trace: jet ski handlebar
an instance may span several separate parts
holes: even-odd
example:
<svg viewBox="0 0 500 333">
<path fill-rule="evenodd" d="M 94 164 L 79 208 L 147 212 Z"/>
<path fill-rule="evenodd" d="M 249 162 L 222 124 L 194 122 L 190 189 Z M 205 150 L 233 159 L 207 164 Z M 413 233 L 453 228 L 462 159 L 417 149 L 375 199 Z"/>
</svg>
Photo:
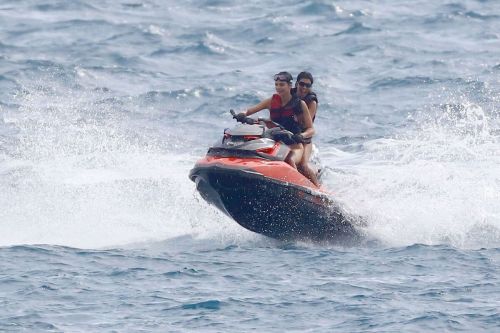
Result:
<svg viewBox="0 0 500 333">
<path fill-rule="evenodd" d="M 288 131 L 284 127 L 268 118 L 260 118 L 255 119 L 247 116 L 246 117 L 244 113 L 236 114 L 234 110 L 231 109 L 230 112 L 234 119 L 239 122 L 250 125 L 259 124 L 263 125 L 269 128 L 268 135 L 272 138 L 277 141 L 281 141 L 287 145 L 291 145 L 293 144 L 300 143 L 303 141 L 296 141 L 292 132 Z"/>
<path fill-rule="evenodd" d="M 267 126 L 268 127 L 278 127 L 284 130 L 284 127 L 268 118 L 266 118 L 260 117 L 256 119 L 240 114 L 236 114 L 234 110 L 232 109 L 231 108 L 230 112 L 233 117 L 237 121 L 242 123 L 251 125 L 256 124 L 262 124 Z M 271 125 L 273 126 L 268 126 Z"/>
</svg>

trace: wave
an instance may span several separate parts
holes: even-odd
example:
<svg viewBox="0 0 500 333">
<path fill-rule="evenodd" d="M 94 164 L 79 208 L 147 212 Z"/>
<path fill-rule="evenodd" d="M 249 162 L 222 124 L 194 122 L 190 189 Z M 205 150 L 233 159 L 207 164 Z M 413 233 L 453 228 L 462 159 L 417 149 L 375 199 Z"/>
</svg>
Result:
<svg viewBox="0 0 500 333">
<path fill-rule="evenodd" d="M 481 21 L 495 21 L 499 19 L 500 15 L 496 14 L 482 14 L 475 11 L 469 10 L 463 5 L 455 3 L 453 4 L 449 4 L 444 6 L 445 12 L 436 14 L 435 16 L 426 18 L 424 21 L 425 24 L 442 24 L 464 19 L 473 19 Z"/>
<path fill-rule="evenodd" d="M 88 10 L 95 11 L 98 9 L 87 2 L 77 1 L 72 1 L 70 2 L 60 2 L 52 4 L 48 3 L 34 5 L 32 8 L 33 10 L 43 12 L 51 12 L 66 11 L 77 10 L 75 11 Z"/>
<path fill-rule="evenodd" d="M 334 18 L 340 11 L 341 13 L 342 9 L 334 4 L 321 2 L 319 3 L 315 1 L 312 1 L 314 2 L 308 4 L 301 9 L 301 13 L 303 13 L 306 15 L 316 15 L 320 14 L 322 15 L 329 14 L 333 14 Z"/>
<path fill-rule="evenodd" d="M 500 19 L 500 15 L 492 14 L 494 15 L 485 14 L 481 14 L 474 11 L 468 11 L 462 14 L 460 14 L 466 17 L 477 19 L 485 21 L 490 20 L 496 20 Z"/>
<path fill-rule="evenodd" d="M 149 56 L 156 57 L 161 57 L 168 54 L 177 54 L 194 53 L 204 55 L 224 55 L 232 51 L 238 51 L 238 49 L 216 35 L 212 33 L 206 33 L 201 36 L 197 35 L 189 36 L 184 36 L 181 38 L 186 45 L 167 47 L 163 47 L 152 52 Z M 191 42 L 187 42 L 185 41 L 196 40 Z"/>
<path fill-rule="evenodd" d="M 384 89 L 389 88 L 406 87 L 421 86 L 437 84 L 445 84 L 452 85 L 456 87 L 466 87 L 469 92 L 483 92 L 486 88 L 486 83 L 480 80 L 475 80 L 460 78 L 434 78 L 426 76 L 408 76 L 403 78 L 398 78 L 390 77 L 379 79 L 371 83 L 368 87 L 372 90 Z"/>
<path fill-rule="evenodd" d="M 334 36 L 338 36 L 348 34 L 348 35 L 353 34 L 359 34 L 375 32 L 382 31 L 379 29 L 367 27 L 361 23 L 357 22 L 348 27 L 347 29 L 341 31 L 334 34 Z"/>
<path fill-rule="evenodd" d="M 367 13 L 362 9 L 346 9 L 338 5 L 329 2 L 323 1 L 313 1 L 300 8 L 299 15 L 314 15 L 327 16 L 330 18 L 334 18 L 338 20 L 351 19 L 354 17 L 360 17 L 367 16 Z"/>
<path fill-rule="evenodd" d="M 373 90 L 388 88 L 397 87 L 408 87 L 418 85 L 424 85 L 438 83 L 442 80 L 434 79 L 429 77 L 423 76 L 410 76 L 403 78 L 393 78 L 391 77 L 387 78 L 379 79 L 374 82 L 370 84 L 369 88 Z"/>
</svg>

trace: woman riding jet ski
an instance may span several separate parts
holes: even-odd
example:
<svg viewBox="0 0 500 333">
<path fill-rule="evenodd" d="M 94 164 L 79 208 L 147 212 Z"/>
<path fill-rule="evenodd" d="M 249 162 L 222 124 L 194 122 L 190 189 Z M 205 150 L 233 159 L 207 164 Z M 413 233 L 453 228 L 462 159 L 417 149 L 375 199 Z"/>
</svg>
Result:
<svg viewBox="0 0 500 333">
<path fill-rule="evenodd" d="M 264 109 L 269 109 L 271 120 L 279 124 L 287 130 L 292 133 L 289 142 L 290 152 L 285 161 L 296 169 L 298 164 L 302 161 L 304 150 L 304 143 L 310 143 L 312 135 L 314 135 L 313 122 L 306 103 L 296 96 L 291 94 L 292 80 L 292 75 L 287 72 L 280 72 L 274 76 L 276 93 L 270 98 L 265 99 L 245 112 L 239 113 L 235 118 L 240 121 L 246 117 L 251 115 Z M 308 177 L 315 185 L 320 186 L 317 178 L 313 176 Z"/>
<path fill-rule="evenodd" d="M 210 147 L 205 157 L 198 161 L 190 172 L 189 178 L 196 183 L 197 190 L 206 201 L 214 205 L 246 229 L 274 238 L 284 240 L 312 240 L 316 241 L 331 240 L 344 243 L 359 239 L 359 234 L 340 206 L 335 203 L 331 194 L 313 183 L 290 164 L 290 153 L 301 134 L 291 132 L 271 120 L 261 119 L 255 120 L 244 115 L 237 115 L 232 112 L 234 118 L 244 124 L 225 130 L 221 141 Z"/>
</svg>

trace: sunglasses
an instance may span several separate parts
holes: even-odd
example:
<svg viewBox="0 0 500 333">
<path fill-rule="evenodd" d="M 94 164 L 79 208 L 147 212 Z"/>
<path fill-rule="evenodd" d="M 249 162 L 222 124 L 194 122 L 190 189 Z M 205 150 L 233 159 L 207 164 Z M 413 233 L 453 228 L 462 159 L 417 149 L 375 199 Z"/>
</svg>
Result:
<svg viewBox="0 0 500 333">
<path fill-rule="evenodd" d="M 310 88 L 312 87 L 312 83 L 306 83 L 301 81 L 301 82 L 298 83 L 298 85 L 300 85 L 302 87 Z"/>
</svg>

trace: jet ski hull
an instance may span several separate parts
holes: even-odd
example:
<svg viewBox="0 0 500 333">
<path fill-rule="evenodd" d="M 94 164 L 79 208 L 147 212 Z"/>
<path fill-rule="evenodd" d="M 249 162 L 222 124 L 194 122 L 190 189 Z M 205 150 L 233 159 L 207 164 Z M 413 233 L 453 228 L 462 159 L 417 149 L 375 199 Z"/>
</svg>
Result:
<svg viewBox="0 0 500 333">
<path fill-rule="evenodd" d="M 283 162 L 279 163 L 259 160 L 243 163 L 237 163 L 230 159 L 221 158 L 202 161 L 196 164 L 190 173 L 190 178 L 196 183 L 197 189 L 205 200 L 214 205 L 246 229 L 273 238 L 283 240 L 294 240 L 333 241 L 345 243 L 350 242 L 359 238 L 359 234 L 353 226 L 345 217 L 341 209 L 332 201 L 327 193 L 313 188 L 314 185 L 293 169 Z M 279 178 L 273 177 L 275 175 L 286 175 Z M 270 169 L 273 174 L 266 174 Z M 313 185 L 308 188 L 307 184 Z"/>
</svg>

